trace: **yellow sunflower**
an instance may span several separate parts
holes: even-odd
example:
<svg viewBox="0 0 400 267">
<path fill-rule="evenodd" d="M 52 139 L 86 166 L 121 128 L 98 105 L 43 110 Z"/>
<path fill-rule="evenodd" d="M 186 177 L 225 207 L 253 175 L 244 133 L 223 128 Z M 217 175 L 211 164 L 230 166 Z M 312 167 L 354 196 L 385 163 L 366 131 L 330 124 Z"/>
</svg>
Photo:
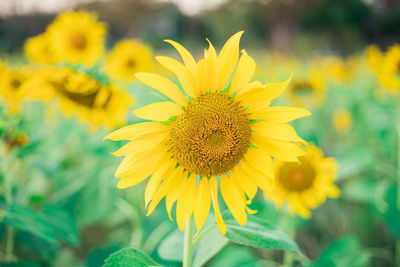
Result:
<svg viewBox="0 0 400 267">
<path fill-rule="evenodd" d="M 22 85 L 26 80 L 28 76 L 27 70 L 18 70 L 5 67 L 0 73 L 0 96 L 5 99 L 7 108 L 10 113 L 17 113 L 20 109 L 21 105 L 23 101 L 28 99 L 29 95 L 29 91 L 24 89 Z"/>
<path fill-rule="evenodd" d="M 80 63 L 88 65 L 91 65 L 95 63 L 103 53 L 107 25 L 103 22 L 99 22 L 96 14 L 83 11 L 76 12 L 72 11 L 68 11 L 58 16 L 52 24 L 48 27 L 47 32 L 51 48 L 54 52 L 55 56 L 58 61 L 65 61 L 69 63 Z"/>
<path fill-rule="evenodd" d="M 291 79 L 278 83 L 268 83 L 264 85 L 257 81 L 250 82 L 256 67 L 255 61 L 243 50 L 239 60 L 239 43 L 243 32 L 238 32 L 227 41 L 218 56 L 210 41 L 209 48 L 204 51 L 204 57 L 197 62 L 183 46 L 171 40 L 166 41 L 176 48 L 183 60 L 183 64 L 176 60 L 165 56 L 155 57 L 158 62 L 176 75 L 186 95 L 182 93 L 177 85 L 168 79 L 157 74 L 139 73 L 135 76 L 145 84 L 159 91 L 171 100 L 150 104 L 134 111 L 135 115 L 147 121 L 123 127 L 105 137 L 111 140 L 127 140 L 131 141 L 113 154 L 117 156 L 125 156 L 115 174 L 119 179 L 117 188 L 124 188 L 136 185 L 150 176 L 145 192 L 145 203 L 150 215 L 165 196 L 166 208 L 171 220 L 171 211 L 176 201 L 176 219 L 179 229 L 183 231 L 189 218 L 193 213 L 198 233 L 206 220 L 212 203 L 218 226 L 223 235 L 227 229 L 222 218 L 218 198 L 218 187 L 227 206 L 240 225 L 244 225 L 247 220 L 248 205 L 256 194 L 258 187 L 265 191 L 271 190 L 273 186 L 273 177 L 271 157 L 287 161 L 297 161 L 297 157 L 304 155 L 304 150 L 295 143 L 304 142 L 287 122 L 311 114 L 307 110 L 287 107 L 269 107 L 270 102 L 282 93 L 288 85 Z"/>
<path fill-rule="evenodd" d="M 130 106 L 134 103 L 133 98 L 127 93 L 121 90 L 111 83 L 107 84 L 101 84 L 98 80 L 87 74 L 73 71 L 69 68 L 59 68 L 49 67 L 36 72 L 33 78 L 27 82 L 27 87 L 32 88 L 41 88 L 41 98 L 47 100 L 56 99 L 59 104 L 61 109 L 66 116 L 77 115 L 79 119 L 86 122 L 95 130 L 101 125 L 110 130 L 126 123 L 125 115 Z"/>
<path fill-rule="evenodd" d="M 316 107 L 320 106 L 323 102 L 325 98 L 326 92 L 326 85 L 324 76 L 322 72 L 316 68 L 312 68 L 304 75 L 299 77 L 293 82 L 289 88 L 289 101 L 295 105 L 301 107 Z"/>
<path fill-rule="evenodd" d="M 312 215 L 309 209 L 314 209 L 323 203 L 327 197 L 337 198 L 340 194 L 340 190 L 332 183 L 336 176 L 337 169 L 337 165 L 334 158 L 324 158 L 322 151 L 313 145 L 310 145 L 306 147 L 307 154 L 299 159 L 300 163 L 292 162 L 286 162 L 278 161 L 274 162 L 275 186 L 272 191 L 263 193 L 266 199 L 273 201 L 277 207 L 281 207 L 287 201 L 289 212 L 293 214 L 297 214 L 304 218 L 308 218 Z"/>
<path fill-rule="evenodd" d="M 383 60 L 382 68 L 379 74 L 379 78 L 382 86 L 390 92 L 395 93 L 399 93 L 400 89 L 400 45 L 397 44 L 391 47 L 385 54 Z"/>
<path fill-rule="evenodd" d="M 27 58 L 32 61 L 41 64 L 49 64 L 56 63 L 56 60 L 53 52 L 49 42 L 48 34 L 44 33 L 27 39 L 24 45 L 24 52 Z"/>
<path fill-rule="evenodd" d="M 116 45 L 108 57 L 107 64 L 107 72 L 110 77 L 118 79 L 133 79 L 136 72 L 140 72 L 147 71 L 151 71 L 153 67 L 152 54 L 151 48 L 147 46 L 140 42 L 133 40 L 123 40 Z"/>
<path fill-rule="evenodd" d="M 365 49 L 365 53 L 367 58 L 368 63 L 374 72 L 375 74 L 379 74 L 381 72 L 381 68 L 383 60 L 383 55 L 381 51 L 378 46 L 374 45 L 370 45 Z"/>
</svg>

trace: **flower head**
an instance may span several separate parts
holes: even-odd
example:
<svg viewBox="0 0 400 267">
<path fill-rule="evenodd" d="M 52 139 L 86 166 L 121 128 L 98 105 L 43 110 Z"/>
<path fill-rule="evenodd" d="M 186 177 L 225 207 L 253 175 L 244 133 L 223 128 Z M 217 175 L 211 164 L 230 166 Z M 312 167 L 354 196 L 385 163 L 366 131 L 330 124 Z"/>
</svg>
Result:
<svg viewBox="0 0 400 267">
<path fill-rule="evenodd" d="M 125 156 L 115 174 L 120 180 L 116 187 L 124 188 L 136 185 L 150 176 L 145 192 L 145 201 L 149 215 L 165 196 L 166 208 L 171 219 L 171 211 L 176 201 L 176 219 L 179 229 L 183 230 L 189 218 L 193 213 L 198 233 L 206 221 L 212 203 L 220 231 L 224 234 L 227 230 L 221 215 L 218 198 L 218 187 L 226 204 L 239 224 L 246 224 L 248 207 L 259 188 L 265 191 L 271 190 L 274 182 L 272 168 L 271 156 L 284 161 L 296 161 L 299 156 L 304 155 L 304 151 L 297 143 L 305 143 L 287 122 L 311 114 L 304 109 L 283 107 L 269 107 L 271 101 L 282 93 L 289 83 L 290 79 L 280 83 L 268 83 L 264 85 L 257 81 L 251 82 L 256 66 L 254 60 L 243 50 L 239 60 L 239 42 L 243 32 L 238 32 L 228 40 L 218 55 L 209 41 L 209 48 L 204 51 L 204 57 L 197 62 L 183 46 L 171 40 L 166 41 L 176 48 L 183 60 L 183 64 L 175 59 L 163 56 L 155 57 L 158 62 L 176 75 L 184 92 L 174 83 L 165 77 L 149 73 L 139 73 L 135 76 L 145 84 L 161 92 L 171 100 L 147 105 L 134 111 L 134 115 L 149 121 L 123 127 L 105 137 L 112 140 L 130 140 L 127 144 L 113 154 L 117 156 Z"/>
<path fill-rule="evenodd" d="M 29 97 L 29 91 L 24 88 L 23 85 L 29 75 L 27 69 L 19 70 L 6 67 L 2 67 L 4 68 L 0 72 L 0 96 L 5 99 L 10 113 L 14 113 L 18 112 L 20 108 L 23 101 Z"/>
<path fill-rule="evenodd" d="M 152 70 L 153 64 L 152 53 L 151 48 L 137 41 L 133 40 L 123 40 L 116 44 L 116 45 L 108 57 L 107 64 L 107 73 L 112 77 L 118 79 L 133 79 L 136 72 L 150 71 Z"/>
<path fill-rule="evenodd" d="M 106 24 L 97 20 L 97 14 L 81 11 L 77 12 L 69 11 L 58 16 L 52 24 L 48 26 L 47 33 L 52 51 L 54 52 L 57 61 L 65 61 L 69 63 L 82 63 L 88 65 L 94 64 L 102 54 L 104 49 L 105 36 L 106 32 Z"/>
<path fill-rule="evenodd" d="M 30 38 L 25 42 L 24 47 L 24 52 L 28 59 L 34 62 L 41 64 L 49 64 L 56 63 L 56 60 L 49 41 L 48 34 L 44 33 Z"/>
<path fill-rule="evenodd" d="M 272 200 L 279 208 L 287 201 L 290 213 L 297 214 L 304 218 L 309 218 L 311 215 L 310 209 L 316 208 L 323 203 L 328 196 L 335 198 L 340 195 L 340 190 L 332 183 L 336 176 L 337 167 L 335 159 L 331 158 L 324 158 L 321 150 L 312 145 L 306 147 L 307 154 L 300 158 L 299 163 L 293 162 L 286 162 L 278 161 L 274 163 L 274 169 L 276 181 L 275 186 L 273 190 L 264 194 L 267 199 Z"/>
</svg>

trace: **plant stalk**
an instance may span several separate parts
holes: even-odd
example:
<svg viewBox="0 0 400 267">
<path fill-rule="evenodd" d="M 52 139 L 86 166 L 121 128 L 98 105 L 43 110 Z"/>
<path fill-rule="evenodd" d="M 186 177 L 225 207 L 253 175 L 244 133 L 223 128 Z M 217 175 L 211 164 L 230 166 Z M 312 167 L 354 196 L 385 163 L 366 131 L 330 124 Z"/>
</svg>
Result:
<svg viewBox="0 0 400 267">
<path fill-rule="evenodd" d="M 192 262 L 193 246 L 192 239 L 193 225 L 194 219 L 193 221 L 193 216 L 191 216 L 188 221 L 186 227 L 184 234 L 184 242 L 183 261 L 183 267 L 190 267 L 192 266 Z"/>
</svg>

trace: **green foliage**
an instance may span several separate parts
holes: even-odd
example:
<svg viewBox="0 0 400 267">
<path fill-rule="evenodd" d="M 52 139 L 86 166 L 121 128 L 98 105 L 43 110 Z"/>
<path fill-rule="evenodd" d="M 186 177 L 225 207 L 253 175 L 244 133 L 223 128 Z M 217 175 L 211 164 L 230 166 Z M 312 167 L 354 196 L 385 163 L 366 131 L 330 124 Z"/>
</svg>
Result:
<svg viewBox="0 0 400 267">
<path fill-rule="evenodd" d="M 107 267 L 126 267 L 135 266 L 140 267 L 157 266 L 161 266 L 152 259 L 144 252 L 134 248 L 124 248 L 114 253 L 109 257 L 105 260 L 105 264 L 102 266 Z"/>
<path fill-rule="evenodd" d="M 300 250 L 296 243 L 282 231 L 278 229 L 272 225 L 268 222 L 258 218 L 254 216 L 249 216 L 248 221 L 245 226 L 239 226 L 232 216 L 227 212 L 223 213 L 223 217 L 228 229 L 225 237 L 235 243 L 243 245 L 266 249 L 274 249 L 287 250 L 291 251 L 300 252 Z"/>
</svg>

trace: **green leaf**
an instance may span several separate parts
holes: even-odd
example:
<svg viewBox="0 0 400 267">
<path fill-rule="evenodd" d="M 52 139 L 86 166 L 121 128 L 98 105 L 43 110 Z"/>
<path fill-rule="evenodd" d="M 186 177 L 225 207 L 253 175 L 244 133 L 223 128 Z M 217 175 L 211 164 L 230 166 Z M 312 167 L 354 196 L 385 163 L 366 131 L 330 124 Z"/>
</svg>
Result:
<svg viewBox="0 0 400 267">
<path fill-rule="evenodd" d="M 53 226 L 47 221 L 43 215 L 35 211 L 19 205 L 14 204 L 9 206 L 5 211 L 3 222 L 19 230 L 28 232 L 41 238 L 52 244 L 57 244 L 57 235 L 54 230 Z"/>
<path fill-rule="evenodd" d="M 57 207 L 48 205 L 44 207 L 43 213 L 46 219 L 53 227 L 57 237 L 63 240 L 68 243 L 75 245 L 79 245 L 80 243 L 79 234 L 74 220 L 72 216 L 65 211 Z"/>
<path fill-rule="evenodd" d="M 399 239 L 400 241 L 400 212 L 397 207 L 397 191 L 396 184 L 392 184 L 394 185 L 388 190 L 386 195 L 385 200 L 388 206 L 384 214 L 385 219 L 389 229 L 394 234 L 398 241 Z"/>
<path fill-rule="evenodd" d="M 282 231 L 278 229 L 274 226 L 267 222 L 259 219 L 254 216 L 249 216 L 248 220 L 245 226 L 241 226 L 237 224 L 237 223 L 231 215 L 229 211 L 225 211 L 223 215 L 224 220 L 227 227 L 227 232 L 225 237 L 235 243 L 254 247 L 258 248 L 269 249 L 275 249 L 293 251 L 300 253 L 300 249 L 294 241 Z"/>
<path fill-rule="evenodd" d="M 371 254 L 365 249 L 362 246 L 356 236 L 351 235 L 341 238 L 341 239 L 331 243 L 321 254 L 319 258 L 313 266 L 316 267 L 334 267 L 338 266 L 345 267 L 357 267 L 368 266 L 371 258 Z"/>
<path fill-rule="evenodd" d="M 233 267 L 240 267 L 252 264 L 256 262 L 257 258 L 253 253 L 249 247 L 237 246 L 228 246 L 220 252 L 210 264 L 210 267 L 226 266 Z"/>
<path fill-rule="evenodd" d="M 208 232 L 203 236 L 201 238 L 197 244 L 194 251 L 193 266 L 198 267 L 202 266 L 206 263 L 220 251 L 224 248 L 228 241 L 225 237 L 220 234 L 216 226 L 214 224 L 214 228 Z"/>
<path fill-rule="evenodd" d="M 124 248 L 114 253 L 109 257 L 105 260 L 105 264 L 102 266 L 109 267 L 128 267 L 133 266 L 137 267 L 160 266 L 162 266 L 157 263 L 144 252 L 140 250 L 133 248 Z"/>
<path fill-rule="evenodd" d="M 178 230 L 175 230 L 164 239 L 160 244 L 157 250 L 159 257 L 164 260 L 181 262 L 183 257 L 183 244 L 184 236 L 182 232 Z"/>
</svg>

